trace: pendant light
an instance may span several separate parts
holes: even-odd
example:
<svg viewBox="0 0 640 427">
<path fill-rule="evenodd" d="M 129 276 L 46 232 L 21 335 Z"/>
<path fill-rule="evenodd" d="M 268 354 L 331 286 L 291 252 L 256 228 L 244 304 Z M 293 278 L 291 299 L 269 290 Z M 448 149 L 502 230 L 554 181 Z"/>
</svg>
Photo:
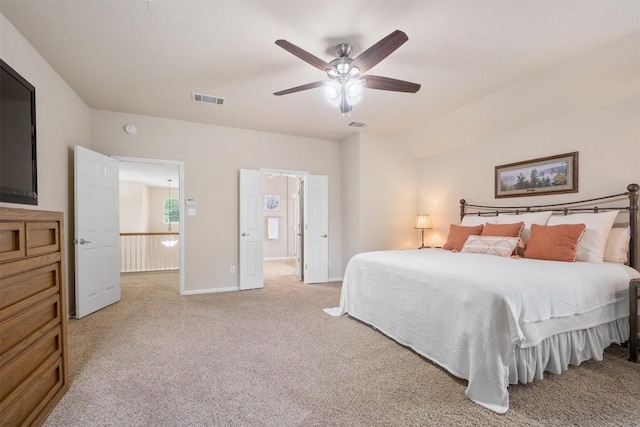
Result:
<svg viewBox="0 0 640 427">
<path fill-rule="evenodd" d="M 178 238 L 172 234 L 171 225 L 171 220 L 173 212 L 173 205 L 171 197 L 171 183 L 172 179 L 168 179 L 169 199 L 168 197 L 169 209 L 169 213 L 168 218 L 169 216 L 168 229 L 167 234 L 162 238 L 161 242 L 163 246 L 167 247 L 171 247 L 175 246 L 178 242 Z"/>
</svg>

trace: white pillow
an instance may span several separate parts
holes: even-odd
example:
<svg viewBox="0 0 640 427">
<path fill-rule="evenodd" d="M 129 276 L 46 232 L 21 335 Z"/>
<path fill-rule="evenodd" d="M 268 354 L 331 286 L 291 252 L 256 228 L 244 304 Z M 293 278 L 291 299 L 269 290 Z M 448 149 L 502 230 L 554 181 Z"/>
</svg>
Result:
<svg viewBox="0 0 640 427">
<path fill-rule="evenodd" d="M 585 213 L 551 216 L 548 221 L 547 225 L 572 224 L 585 224 L 586 228 L 583 236 L 578 245 L 576 253 L 576 261 L 584 261 L 589 262 L 602 263 L 607 239 L 619 211 L 611 211 L 600 213 Z"/>
<path fill-rule="evenodd" d="M 469 214 L 464 216 L 462 220 L 460 225 L 465 226 L 472 226 L 483 225 L 486 223 L 496 224 L 498 216 L 479 216 L 476 214 Z"/>
<path fill-rule="evenodd" d="M 512 255 L 518 244 L 520 239 L 517 237 L 482 236 L 481 236 L 470 235 L 467 239 L 463 247 L 460 252 L 478 253 L 508 257 Z"/>
<path fill-rule="evenodd" d="M 630 234 L 630 227 L 620 228 L 611 228 L 611 230 L 607 239 L 604 255 L 604 261 L 607 262 L 618 263 L 622 264 L 626 263 L 628 259 L 629 243 L 631 235 Z"/>
<path fill-rule="evenodd" d="M 521 233 L 521 238 L 525 244 L 529 239 L 531 234 L 531 224 L 543 225 L 543 226 L 547 225 L 548 220 L 552 213 L 551 211 L 545 211 L 543 212 L 530 212 L 518 214 L 508 214 L 500 213 L 497 218 L 497 224 L 506 224 L 524 221 L 524 227 Z"/>
</svg>

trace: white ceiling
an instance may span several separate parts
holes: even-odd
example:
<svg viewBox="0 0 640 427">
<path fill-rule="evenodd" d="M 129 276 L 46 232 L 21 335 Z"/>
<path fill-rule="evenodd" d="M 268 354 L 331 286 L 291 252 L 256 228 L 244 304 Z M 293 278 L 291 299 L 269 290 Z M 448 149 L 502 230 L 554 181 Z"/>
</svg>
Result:
<svg viewBox="0 0 640 427">
<path fill-rule="evenodd" d="M 468 104 L 575 57 L 640 29 L 640 1 L 585 1 L 551 0 L 529 1 L 390 1 L 322 0 L 288 1 L 259 0 L 211 1 L 61 1 L 57 0 L 31 1 L 0 0 L 0 10 L 91 108 L 327 139 L 339 140 L 359 130 L 346 126 L 351 119 L 372 125 L 365 130 L 396 135 L 459 109 Z M 350 118 L 342 116 L 336 107 L 325 102 L 321 88 L 278 97 L 273 92 L 323 79 L 323 73 L 275 45 L 275 40 L 283 38 L 327 61 L 333 60 L 335 43 L 353 43 L 352 58 L 397 28 L 406 32 L 410 40 L 369 72 L 373 74 L 421 83 L 422 87 L 416 95 L 366 89 L 361 104 L 355 106 Z M 192 91 L 226 98 L 225 106 L 192 103 Z"/>
<path fill-rule="evenodd" d="M 120 181 L 137 182 L 143 183 L 150 187 L 164 187 L 169 188 L 169 184 L 168 179 L 171 179 L 171 188 L 175 190 L 179 187 L 179 171 L 178 166 L 174 165 L 155 163 L 147 163 L 124 161 L 119 162 L 119 177 Z"/>
</svg>

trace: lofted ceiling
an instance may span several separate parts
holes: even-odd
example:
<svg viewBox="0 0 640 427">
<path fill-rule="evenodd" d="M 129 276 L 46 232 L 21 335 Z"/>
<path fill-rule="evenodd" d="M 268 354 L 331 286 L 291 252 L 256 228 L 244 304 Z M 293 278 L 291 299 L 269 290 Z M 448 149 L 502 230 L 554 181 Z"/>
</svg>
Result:
<svg viewBox="0 0 640 427">
<path fill-rule="evenodd" d="M 0 12 L 8 19 L 91 108 L 333 140 L 340 140 L 360 130 L 346 126 L 351 120 L 370 124 L 366 131 L 399 136 L 417 124 L 422 125 L 520 81 L 640 29 L 640 1 L 493 0 L 481 1 L 364 1 L 290 0 L 178 1 L 142 0 L 117 1 L 1 0 Z M 410 40 L 369 72 L 373 74 L 421 83 L 421 91 L 410 94 L 365 89 L 362 100 L 348 116 L 342 116 L 337 107 L 329 104 L 320 88 L 278 97 L 273 92 L 326 78 L 322 72 L 275 45 L 276 39 L 284 39 L 329 62 L 336 56 L 333 46 L 344 41 L 353 45 L 352 58 L 397 28 L 405 32 Z M 225 98 L 224 106 L 191 102 L 193 92 Z"/>
</svg>

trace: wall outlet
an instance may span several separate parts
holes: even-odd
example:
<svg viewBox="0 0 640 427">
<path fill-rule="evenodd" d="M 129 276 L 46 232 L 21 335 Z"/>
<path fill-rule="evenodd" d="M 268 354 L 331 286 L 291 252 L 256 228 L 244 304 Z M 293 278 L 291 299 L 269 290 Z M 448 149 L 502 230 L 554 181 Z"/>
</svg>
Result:
<svg viewBox="0 0 640 427">
<path fill-rule="evenodd" d="M 231 266 L 230 268 L 230 272 L 231 274 L 235 274 L 236 272 L 236 266 Z"/>
</svg>

